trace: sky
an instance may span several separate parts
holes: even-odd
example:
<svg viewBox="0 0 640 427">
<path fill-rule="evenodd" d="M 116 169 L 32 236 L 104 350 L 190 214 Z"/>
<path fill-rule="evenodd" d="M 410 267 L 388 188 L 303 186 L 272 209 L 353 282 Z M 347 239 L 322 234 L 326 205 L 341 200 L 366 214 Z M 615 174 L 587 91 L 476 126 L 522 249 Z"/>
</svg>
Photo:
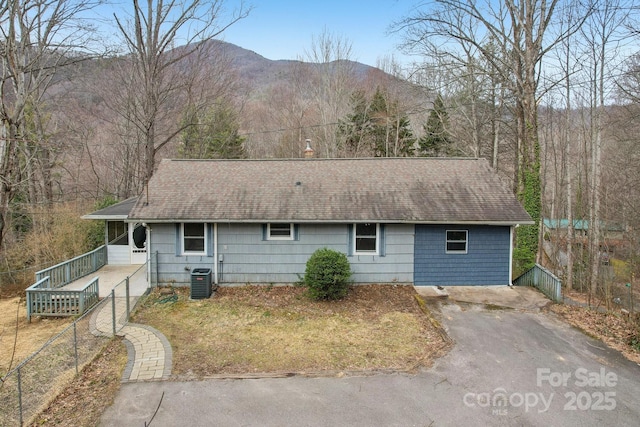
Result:
<svg viewBox="0 0 640 427">
<path fill-rule="evenodd" d="M 408 15 L 416 0 L 245 0 L 247 4 L 252 4 L 253 8 L 248 17 L 236 23 L 226 30 L 220 38 L 243 48 L 251 50 L 268 59 L 298 59 L 311 49 L 313 37 L 318 37 L 325 31 L 352 43 L 352 59 L 375 67 L 377 59 L 393 54 L 397 60 L 404 62 L 402 54 L 398 50 L 397 46 L 401 41 L 401 36 L 397 34 L 388 34 L 390 24 Z M 225 0 L 225 7 L 230 10 L 236 5 L 238 0 Z"/>
</svg>

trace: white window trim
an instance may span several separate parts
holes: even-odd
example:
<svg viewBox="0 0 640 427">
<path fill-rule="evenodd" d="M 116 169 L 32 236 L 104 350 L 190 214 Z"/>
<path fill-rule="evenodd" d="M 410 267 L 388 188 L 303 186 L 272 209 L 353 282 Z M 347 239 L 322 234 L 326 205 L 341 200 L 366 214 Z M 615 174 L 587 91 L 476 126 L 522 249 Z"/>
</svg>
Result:
<svg viewBox="0 0 640 427">
<path fill-rule="evenodd" d="M 445 237 L 445 253 L 448 254 L 467 254 L 468 252 L 469 238 L 468 234 L 468 230 L 453 229 L 451 230 L 446 230 Z M 449 232 L 464 232 L 465 234 L 465 247 L 464 251 L 460 250 L 448 250 L 447 248 L 449 241 L 447 237 L 447 236 Z M 459 240 L 453 240 L 450 242 L 462 242 Z"/>
<path fill-rule="evenodd" d="M 184 229 L 185 223 L 180 223 L 180 241 L 182 246 L 181 250 L 182 255 L 206 255 L 208 244 L 207 227 L 207 223 L 197 223 L 203 225 L 204 239 L 203 251 L 189 251 L 185 250 L 185 240 Z"/>
<path fill-rule="evenodd" d="M 271 236 L 271 223 L 267 223 L 267 240 L 294 240 L 294 225 L 293 223 L 287 224 L 289 225 L 289 229 L 290 231 L 289 236 Z M 287 225 L 285 224 L 276 224 L 279 225 Z"/>
<path fill-rule="evenodd" d="M 380 251 L 380 224 L 376 222 L 375 247 L 375 251 L 357 251 L 357 227 L 358 223 L 353 223 L 353 247 L 354 255 L 379 255 Z"/>
</svg>

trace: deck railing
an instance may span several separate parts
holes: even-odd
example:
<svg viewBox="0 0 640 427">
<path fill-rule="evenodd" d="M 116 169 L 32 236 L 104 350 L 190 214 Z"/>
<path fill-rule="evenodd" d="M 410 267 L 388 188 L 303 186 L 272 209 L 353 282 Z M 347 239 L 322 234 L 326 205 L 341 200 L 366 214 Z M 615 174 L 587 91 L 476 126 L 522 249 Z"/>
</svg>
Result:
<svg viewBox="0 0 640 427">
<path fill-rule="evenodd" d="M 513 281 L 513 284 L 517 286 L 533 286 L 537 288 L 548 297 L 555 302 L 563 302 L 561 280 L 552 273 L 540 265 L 536 264 L 536 265 Z"/>
<path fill-rule="evenodd" d="M 43 270 L 36 272 L 36 284 L 46 277 L 49 277 L 47 284 L 49 288 L 59 288 L 76 280 L 92 273 L 104 266 L 107 262 L 107 247 L 104 245 L 97 249 L 61 263 Z"/>
<path fill-rule="evenodd" d="M 88 282 L 84 287 L 78 290 L 64 290 L 53 288 L 50 284 L 50 279 L 48 276 L 39 280 L 33 285 L 26 289 L 27 321 L 30 322 L 31 316 L 72 316 L 81 315 L 99 301 L 99 281 L 97 277 Z"/>
</svg>

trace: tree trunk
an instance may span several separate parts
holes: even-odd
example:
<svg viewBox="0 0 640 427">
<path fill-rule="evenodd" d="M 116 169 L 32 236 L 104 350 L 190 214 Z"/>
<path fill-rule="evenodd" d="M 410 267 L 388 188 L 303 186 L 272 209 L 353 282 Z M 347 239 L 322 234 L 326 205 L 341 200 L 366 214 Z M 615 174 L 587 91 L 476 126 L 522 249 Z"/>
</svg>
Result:
<svg viewBox="0 0 640 427">
<path fill-rule="evenodd" d="M 571 134 L 570 129 L 571 121 L 570 117 L 571 111 L 571 98 L 570 100 L 571 91 L 568 78 L 567 77 L 566 94 L 566 99 L 564 131 L 564 175 L 566 186 L 567 217 L 568 221 L 566 252 L 567 260 L 566 283 L 566 287 L 569 291 L 573 289 L 573 262 L 574 230 L 573 199 L 571 168 L 571 149 L 570 151 Z"/>
</svg>

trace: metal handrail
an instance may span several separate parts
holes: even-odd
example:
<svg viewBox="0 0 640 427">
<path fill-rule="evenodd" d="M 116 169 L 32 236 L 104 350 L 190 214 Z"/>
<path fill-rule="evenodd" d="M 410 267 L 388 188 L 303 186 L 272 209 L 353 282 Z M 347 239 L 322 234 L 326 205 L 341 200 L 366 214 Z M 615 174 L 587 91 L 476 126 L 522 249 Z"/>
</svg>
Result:
<svg viewBox="0 0 640 427">
<path fill-rule="evenodd" d="M 517 286 L 534 286 L 555 302 L 563 302 L 561 280 L 548 270 L 536 263 L 535 266 L 514 280 L 513 284 Z"/>
</svg>

